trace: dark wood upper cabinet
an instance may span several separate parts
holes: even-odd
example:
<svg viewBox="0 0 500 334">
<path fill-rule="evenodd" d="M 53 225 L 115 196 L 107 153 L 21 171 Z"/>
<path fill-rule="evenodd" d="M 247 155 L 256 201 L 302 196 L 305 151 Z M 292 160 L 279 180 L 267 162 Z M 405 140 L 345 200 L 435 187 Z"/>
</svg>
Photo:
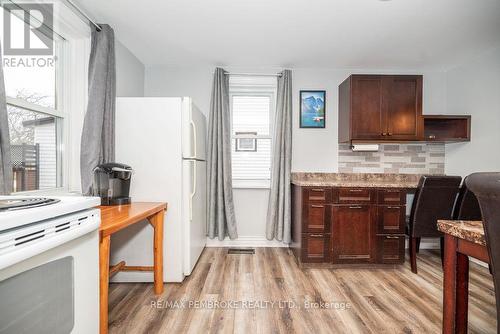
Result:
<svg viewBox="0 0 500 334">
<path fill-rule="evenodd" d="M 351 91 L 352 89 L 351 100 L 352 104 L 350 122 L 351 120 L 351 132 L 353 137 L 360 139 L 376 139 L 380 138 L 381 134 L 385 129 L 383 107 L 383 85 L 381 76 L 356 76 L 351 83 Z"/>
<path fill-rule="evenodd" d="M 352 75 L 339 86 L 339 142 L 364 141 L 416 141 L 423 140 L 422 91 L 422 75 Z"/>
<path fill-rule="evenodd" d="M 423 140 L 422 96 L 422 76 L 391 76 L 387 78 L 387 113 L 386 117 L 387 131 L 387 135 L 390 140 Z"/>
<path fill-rule="evenodd" d="M 470 133 L 471 131 L 471 115 L 424 115 L 424 138 L 426 141 L 449 142 L 463 142 L 470 141 L 471 137 Z"/>
</svg>

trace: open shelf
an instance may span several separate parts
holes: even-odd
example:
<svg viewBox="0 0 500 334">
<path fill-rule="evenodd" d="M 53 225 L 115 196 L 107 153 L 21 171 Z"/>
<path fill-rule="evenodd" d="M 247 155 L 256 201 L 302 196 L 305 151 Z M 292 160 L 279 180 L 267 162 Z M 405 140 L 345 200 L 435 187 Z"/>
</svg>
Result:
<svg viewBox="0 0 500 334">
<path fill-rule="evenodd" d="M 424 141 L 451 142 L 463 142 L 470 141 L 470 133 L 471 115 L 424 115 Z"/>
</svg>

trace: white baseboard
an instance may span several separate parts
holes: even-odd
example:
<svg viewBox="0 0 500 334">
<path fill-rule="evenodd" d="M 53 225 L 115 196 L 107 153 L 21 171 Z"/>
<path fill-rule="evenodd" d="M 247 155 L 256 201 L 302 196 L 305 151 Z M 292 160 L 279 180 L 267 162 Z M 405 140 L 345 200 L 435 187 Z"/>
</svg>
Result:
<svg viewBox="0 0 500 334">
<path fill-rule="evenodd" d="M 255 236 L 242 236 L 235 240 L 231 240 L 227 237 L 225 240 L 221 241 L 217 239 L 211 239 L 207 238 L 207 242 L 206 247 L 249 247 L 253 248 L 268 247 L 288 247 L 288 245 L 278 241 L 274 240 L 270 241 L 263 237 Z M 440 243 L 438 239 L 436 240 L 430 240 L 426 241 L 424 240 L 421 242 L 420 249 L 440 249 Z M 489 266 L 483 262 L 471 257 L 471 261 L 485 267 Z M 408 248 L 408 238 L 406 241 L 406 248 Z"/>
<path fill-rule="evenodd" d="M 439 239 L 432 240 L 432 239 L 427 241 L 423 240 L 422 240 L 420 245 L 420 249 L 440 249 L 440 244 Z M 405 248 L 408 249 L 409 247 L 409 241 L 407 237 L 405 243 Z"/>
<path fill-rule="evenodd" d="M 242 236 L 235 240 L 231 240 L 227 237 L 225 240 L 221 241 L 217 239 L 211 239 L 207 238 L 207 242 L 206 247 L 267 247 L 288 247 L 288 244 L 285 244 L 276 240 L 269 241 L 265 237 L 259 236 Z M 439 240 L 431 240 L 427 241 L 423 240 L 420 245 L 420 249 L 439 249 L 440 247 Z M 408 240 L 406 240 L 406 248 L 408 248 Z"/>
<path fill-rule="evenodd" d="M 263 247 L 288 247 L 288 244 L 283 243 L 276 240 L 269 241 L 265 237 L 257 236 L 242 236 L 235 240 L 231 240 L 227 237 L 225 240 L 221 241 L 217 239 L 211 239 L 207 238 L 207 242 L 206 247 L 250 247 L 254 248 Z"/>
</svg>

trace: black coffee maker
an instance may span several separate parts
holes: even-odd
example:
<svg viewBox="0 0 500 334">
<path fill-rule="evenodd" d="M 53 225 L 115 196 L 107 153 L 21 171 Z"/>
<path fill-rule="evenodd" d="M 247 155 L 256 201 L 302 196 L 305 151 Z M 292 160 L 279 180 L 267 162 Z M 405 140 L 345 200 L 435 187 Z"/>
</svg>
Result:
<svg viewBox="0 0 500 334">
<path fill-rule="evenodd" d="M 97 166 L 94 170 L 93 195 L 101 197 L 101 204 L 106 206 L 115 205 L 129 204 L 131 201 L 129 194 L 131 178 L 133 171 L 131 167 L 127 165 L 119 163 L 106 163 Z"/>
</svg>

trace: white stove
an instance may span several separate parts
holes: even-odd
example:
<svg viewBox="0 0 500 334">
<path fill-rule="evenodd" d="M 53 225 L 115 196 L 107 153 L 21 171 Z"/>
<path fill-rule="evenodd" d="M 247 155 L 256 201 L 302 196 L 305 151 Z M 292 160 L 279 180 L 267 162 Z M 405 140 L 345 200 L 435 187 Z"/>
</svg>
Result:
<svg viewBox="0 0 500 334">
<path fill-rule="evenodd" d="M 98 230 L 100 222 L 100 211 L 96 206 L 100 205 L 100 198 L 72 196 L 62 197 L 0 196 L 0 333 L 14 333 L 27 332 L 35 328 L 38 333 L 98 333 L 99 285 Z"/>
<path fill-rule="evenodd" d="M 89 209 L 100 205 L 100 198 L 96 197 L 68 196 L 52 196 L 48 197 L 32 196 L 0 196 L 0 233 L 6 230 L 21 226 L 38 222 L 67 214 Z M 23 202 L 27 206 L 21 207 L 19 202 Z"/>
</svg>

